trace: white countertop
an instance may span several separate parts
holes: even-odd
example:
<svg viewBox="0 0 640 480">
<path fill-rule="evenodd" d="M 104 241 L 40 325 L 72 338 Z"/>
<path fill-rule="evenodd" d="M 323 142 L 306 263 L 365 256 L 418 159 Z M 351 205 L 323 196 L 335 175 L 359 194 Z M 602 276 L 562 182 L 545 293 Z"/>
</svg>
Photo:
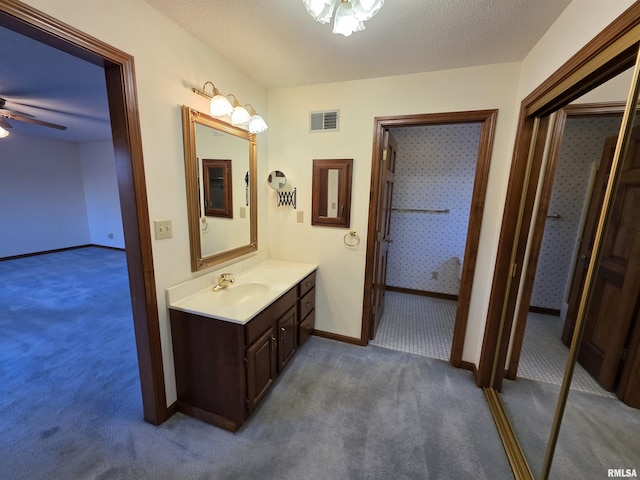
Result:
<svg viewBox="0 0 640 480">
<path fill-rule="evenodd" d="M 208 317 L 224 320 L 235 323 L 245 324 L 272 303 L 303 279 L 317 269 L 317 265 L 279 260 L 269 259 L 249 269 L 234 276 L 235 282 L 227 288 L 215 292 L 211 290 L 217 279 L 212 279 L 212 283 L 205 288 L 201 288 L 202 281 L 192 283 L 198 290 L 190 292 L 189 281 L 166 290 L 169 308 Z M 261 283 L 259 293 L 251 295 L 239 302 L 229 302 L 229 298 L 237 298 L 235 294 L 241 292 L 244 285 Z M 233 265 L 225 270 L 233 273 Z"/>
</svg>

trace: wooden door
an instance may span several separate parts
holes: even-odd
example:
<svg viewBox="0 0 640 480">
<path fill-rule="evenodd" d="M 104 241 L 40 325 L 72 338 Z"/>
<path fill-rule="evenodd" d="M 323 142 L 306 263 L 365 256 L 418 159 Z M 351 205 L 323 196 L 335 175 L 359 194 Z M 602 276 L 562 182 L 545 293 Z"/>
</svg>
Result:
<svg viewBox="0 0 640 480">
<path fill-rule="evenodd" d="M 278 368 L 280 372 L 296 351 L 298 345 L 297 338 L 297 319 L 296 306 L 293 306 L 290 310 L 285 313 L 278 321 L 279 344 L 278 347 Z"/>
<path fill-rule="evenodd" d="M 374 338 L 378 324 L 383 312 L 386 287 L 386 279 L 389 245 L 392 241 L 390 233 L 391 209 L 395 176 L 395 170 L 397 143 L 391 132 L 387 129 L 384 134 L 381 156 L 379 192 L 376 221 L 376 249 L 374 261 L 374 269 L 372 290 L 372 298 L 370 338 Z"/>
<path fill-rule="evenodd" d="M 623 363 L 625 348 L 630 340 L 632 323 L 638 304 L 638 297 L 640 293 L 640 224 L 637 219 L 640 208 L 640 129 L 636 128 L 633 132 L 623 163 L 619 181 L 613 200 L 611 214 L 604 234 L 599 264 L 595 274 L 591 297 L 585 320 L 585 328 L 577 360 L 606 389 L 613 390 L 616 386 Z M 601 207 L 591 202 L 588 219 L 595 215 L 590 210 Z M 610 156 L 610 138 L 605 144 L 605 155 Z M 590 255 L 589 251 L 585 250 L 581 255 Z M 594 234 L 589 230 L 589 238 Z M 574 304 L 569 308 L 576 309 Z M 601 198 L 600 190 L 597 196 Z"/>
<path fill-rule="evenodd" d="M 568 309 L 561 340 L 569 347 L 573 336 L 578 309 L 593 246 L 598 219 L 603 201 L 618 136 L 612 136 L 605 140 L 603 151 L 594 184 L 593 190 L 588 208 L 578 254 L 578 259 L 575 266 L 568 301 Z"/>
<path fill-rule="evenodd" d="M 255 408 L 267 392 L 275 379 L 277 374 L 277 340 L 273 326 L 257 339 L 252 345 L 247 348 L 246 362 L 247 368 L 247 406 L 249 413 Z"/>
</svg>

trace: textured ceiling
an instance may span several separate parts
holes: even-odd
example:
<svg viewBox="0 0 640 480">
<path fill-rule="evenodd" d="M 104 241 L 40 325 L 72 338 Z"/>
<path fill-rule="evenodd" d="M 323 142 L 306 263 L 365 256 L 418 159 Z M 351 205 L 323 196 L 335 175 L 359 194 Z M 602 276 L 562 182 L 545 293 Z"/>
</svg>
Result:
<svg viewBox="0 0 640 480">
<path fill-rule="evenodd" d="M 422 72 L 517 61 L 522 60 L 571 0 L 387 0 L 378 14 L 366 23 L 366 29 L 348 37 L 332 34 L 332 25 L 318 23 L 307 13 L 302 0 L 145 0 L 151 5 L 229 59 L 235 66 L 266 87 L 275 88 Z"/>
<path fill-rule="evenodd" d="M 345 38 L 331 33 L 332 26 L 317 23 L 307 13 L 301 0 L 145 0 L 151 5 L 206 43 L 259 83 L 269 88 L 323 83 L 516 61 L 521 61 L 571 0 L 387 0 L 380 12 L 366 24 L 366 30 Z M 66 132 L 10 120 L 13 132 L 72 141 L 108 140 L 111 136 L 103 69 L 0 27 L 0 97 L 7 99 L 6 107 L 34 115 L 40 120 L 67 126 Z"/>
</svg>

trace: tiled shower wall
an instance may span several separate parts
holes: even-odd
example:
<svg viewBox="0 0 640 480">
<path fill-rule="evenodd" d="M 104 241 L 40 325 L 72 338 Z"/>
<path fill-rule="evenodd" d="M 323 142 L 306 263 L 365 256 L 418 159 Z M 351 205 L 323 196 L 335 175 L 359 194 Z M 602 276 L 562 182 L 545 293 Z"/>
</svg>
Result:
<svg viewBox="0 0 640 480">
<path fill-rule="evenodd" d="M 457 295 L 460 283 L 458 278 L 459 262 L 463 260 L 480 135 L 481 123 L 394 128 L 392 132 L 398 143 L 396 171 L 393 195 L 393 208 L 442 210 L 449 209 L 450 213 L 416 213 L 392 211 L 391 222 L 391 240 L 387 276 L 387 285 L 415 290 Z"/>
<path fill-rule="evenodd" d="M 574 252 L 579 233 L 580 222 L 585 203 L 591 170 L 594 163 L 599 163 L 605 139 L 610 136 L 617 134 L 621 123 L 621 116 L 596 118 L 568 118 L 566 124 L 555 177 L 549 211 L 549 215 L 560 214 L 560 219 L 547 218 L 530 306 L 560 310 L 571 278 Z"/>
</svg>

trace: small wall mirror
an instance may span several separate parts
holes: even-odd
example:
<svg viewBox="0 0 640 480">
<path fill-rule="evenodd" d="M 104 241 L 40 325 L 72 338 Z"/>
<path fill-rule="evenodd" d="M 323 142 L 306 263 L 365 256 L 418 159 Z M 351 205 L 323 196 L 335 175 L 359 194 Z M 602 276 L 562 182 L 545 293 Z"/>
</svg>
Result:
<svg viewBox="0 0 640 480">
<path fill-rule="evenodd" d="M 327 160 L 313 160 L 312 190 L 312 225 L 327 226 L 350 228 L 351 192 L 353 159 L 331 159 Z"/>
<path fill-rule="evenodd" d="M 282 188 L 286 185 L 287 181 L 285 174 L 282 171 L 276 170 L 270 172 L 267 179 L 267 182 L 270 187 L 276 190 L 278 190 Z"/>
<path fill-rule="evenodd" d="M 188 218 L 190 238 L 191 270 L 197 271 L 257 250 L 257 149 L 255 135 L 183 105 L 182 109 Z"/>
</svg>

